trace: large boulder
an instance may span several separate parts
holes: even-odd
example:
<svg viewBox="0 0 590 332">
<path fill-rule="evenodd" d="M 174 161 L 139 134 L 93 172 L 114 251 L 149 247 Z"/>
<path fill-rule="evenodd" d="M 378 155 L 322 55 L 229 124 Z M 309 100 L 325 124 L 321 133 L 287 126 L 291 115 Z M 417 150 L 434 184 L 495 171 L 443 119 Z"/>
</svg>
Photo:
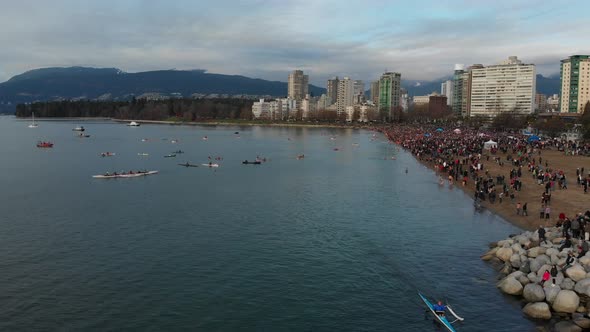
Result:
<svg viewBox="0 0 590 332">
<path fill-rule="evenodd" d="M 559 321 L 554 327 L 554 331 L 557 332 L 582 332 L 582 328 L 581 328 L 573 322 L 571 321 Z"/>
<path fill-rule="evenodd" d="M 513 253 L 512 249 L 508 247 L 509 248 L 501 248 L 496 251 L 496 257 L 497 257 L 503 261 L 506 262 L 508 262 Z"/>
<path fill-rule="evenodd" d="M 497 247 L 495 247 L 490 250 L 483 255 L 481 257 L 482 260 L 487 261 L 491 260 L 492 258 L 496 257 L 495 255 L 499 248 Z"/>
<path fill-rule="evenodd" d="M 532 272 L 530 272 L 527 276 L 528 279 L 532 282 L 540 282 L 541 279 L 537 277 L 536 273 Z"/>
<path fill-rule="evenodd" d="M 574 289 L 577 293 L 586 295 L 590 296 L 590 278 L 586 278 L 579 281 L 575 284 Z"/>
<path fill-rule="evenodd" d="M 560 284 L 560 288 L 568 290 L 573 290 L 575 286 L 575 282 L 569 278 L 565 278 Z"/>
<path fill-rule="evenodd" d="M 528 257 L 535 258 L 542 254 L 546 254 L 545 253 L 547 249 L 543 247 L 536 247 L 529 249 L 527 252 Z"/>
<path fill-rule="evenodd" d="M 545 298 L 545 294 L 543 289 L 540 285 L 533 283 L 529 283 L 524 287 L 523 292 L 523 296 L 527 302 L 540 302 L 544 300 Z"/>
<path fill-rule="evenodd" d="M 576 312 L 580 302 L 579 296 L 573 291 L 569 290 L 561 290 L 557 295 L 557 296 L 553 302 L 552 307 L 554 311 L 564 313 L 572 313 Z"/>
<path fill-rule="evenodd" d="M 502 240 L 497 242 L 497 246 L 500 247 L 510 247 L 515 242 L 511 239 L 505 239 L 507 240 Z"/>
<path fill-rule="evenodd" d="M 515 271 L 511 273 L 507 276 L 514 277 L 515 279 L 519 279 L 521 276 L 525 276 L 525 275 L 522 271 Z"/>
<path fill-rule="evenodd" d="M 548 304 L 544 302 L 537 302 L 535 303 L 529 303 L 523 308 L 523 312 L 529 317 L 537 319 L 543 319 L 547 320 L 551 319 L 551 314 L 550 309 Z"/>
<path fill-rule="evenodd" d="M 519 268 L 521 264 L 521 259 L 519 254 L 518 253 L 514 253 L 510 258 L 509 261 L 512 267 L 517 268 Z"/>
<path fill-rule="evenodd" d="M 530 267 L 530 261 L 528 260 L 522 260 L 521 258 L 521 265 L 519 270 L 527 274 L 531 272 Z"/>
<path fill-rule="evenodd" d="M 513 270 L 512 265 L 508 262 L 507 261 L 504 265 L 504 266 L 500 271 L 501 274 L 508 275 L 513 272 Z"/>
<path fill-rule="evenodd" d="M 524 234 L 520 234 L 512 239 L 520 245 L 523 246 L 529 242 L 531 242 L 530 241 L 529 237 Z"/>
<path fill-rule="evenodd" d="M 559 244 L 566 239 L 563 237 L 556 237 L 552 239 L 552 243 L 555 244 Z"/>
<path fill-rule="evenodd" d="M 560 261 L 560 259 L 558 255 L 557 254 L 553 254 L 550 256 L 551 264 L 554 265 L 558 265 Z"/>
<path fill-rule="evenodd" d="M 521 295 L 523 290 L 523 287 L 521 283 L 513 277 L 507 277 L 503 279 L 497 284 L 497 287 L 503 292 L 507 294 L 514 295 Z"/>
<path fill-rule="evenodd" d="M 524 286 L 530 283 L 530 281 L 527 277 L 523 275 L 516 279 Z"/>
<path fill-rule="evenodd" d="M 586 266 L 590 266 L 590 256 L 586 255 L 584 256 L 580 258 L 579 258 L 578 262 L 583 265 Z"/>
<path fill-rule="evenodd" d="M 545 253 L 545 255 L 549 256 L 550 258 L 553 255 L 558 255 L 559 253 L 559 251 L 557 249 L 553 248 L 548 248 Z"/>
<path fill-rule="evenodd" d="M 586 272 L 582 266 L 578 264 L 576 264 L 566 270 L 565 273 L 568 277 L 577 282 L 585 278 L 586 276 Z"/>
<path fill-rule="evenodd" d="M 582 317 L 578 317 L 573 320 L 574 323 L 583 329 L 590 329 L 590 319 Z"/>
<path fill-rule="evenodd" d="M 542 254 L 533 259 L 530 263 L 530 267 L 532 272 L 536 272 L 544 265 L 550 265 L 551 261 L 549 257 L 543 254 Z"/>
<path fill-rule="evenodd" d="M 544 287 L 544 289 L 546 301 L 552 304 L 560 291 L 561 291 L 561 288 L 559 286 L 555 285 L 556 286 L 548 286 Z"/>
</svg>

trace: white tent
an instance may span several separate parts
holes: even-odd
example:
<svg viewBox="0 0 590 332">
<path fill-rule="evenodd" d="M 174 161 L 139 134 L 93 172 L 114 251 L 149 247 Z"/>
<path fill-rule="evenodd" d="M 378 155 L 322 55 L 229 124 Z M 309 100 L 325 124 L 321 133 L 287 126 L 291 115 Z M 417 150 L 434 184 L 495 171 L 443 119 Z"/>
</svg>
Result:
<svg viewBox="0 0 590 332">
<path fill-rule="evenodd" d="M 497 148 L 497 143 L 491 140 L 488 141 L 484 143 L 484 148 L 485 150 L 489 150 L 493 148 Z"/>
<path fill-rule="evenodd" d="M 457 134 L 461 134 L 461 130 L 457 128 L 457 129 L 454 130 L 454 133 Z"/>
</svg>

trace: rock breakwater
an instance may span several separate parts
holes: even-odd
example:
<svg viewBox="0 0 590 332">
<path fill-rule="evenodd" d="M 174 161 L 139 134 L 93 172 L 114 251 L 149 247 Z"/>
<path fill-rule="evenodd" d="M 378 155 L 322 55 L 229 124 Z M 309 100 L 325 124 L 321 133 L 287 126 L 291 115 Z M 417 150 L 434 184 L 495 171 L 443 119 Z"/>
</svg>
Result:
<svg viewBox="0 0 590 332">
<path fill-rule="evenodd" d="M 573 239 L 567 242 L 560 228 L 552 227 L 546 229 L 546 241 L 539 241 L 538 231 L 527 231 L 490 245 L 491 249 L 480 258 L 498 267 L 500 274 L 497 286 L 503 293 L 520 297 L 526 304 L 523 308 L 523 313 L 532 319 L 553 320 L 554 324 L 553 329 L 557 331 L 581 331 L 590 328 L 590 320 L 587 316 L 590 312 L 590 252 L 584 252 L 583 240 Z"/>
</svg>

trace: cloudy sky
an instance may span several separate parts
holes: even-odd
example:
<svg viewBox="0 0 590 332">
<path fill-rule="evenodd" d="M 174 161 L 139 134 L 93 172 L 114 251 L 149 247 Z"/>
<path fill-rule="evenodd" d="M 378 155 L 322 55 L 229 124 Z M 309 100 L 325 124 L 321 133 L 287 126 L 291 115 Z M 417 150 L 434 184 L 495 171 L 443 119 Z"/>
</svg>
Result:
<svg viewBox="0 0 590 332">
<path fill-rule="evenodd" d="M 495 64 L 510 55 L 516 55 L 525 62 L 536 64 L 538 72 L 546 75 L 559 73 L 559 60 L 570 54 L 590 54 L 590 0 L 538 0 L 458 0 L 454 1 L 434 0 L 410 1 L 384 0 L 340 1 L 324 0 L 98 0 L 0 0 L 0 82 L 29 69 L 52 66 L 74 66 L 116 67 L 128 72 L 161 69 L 206 69 L 210 72 L 241 75 L 285 81 L 289 70 L 304 69 L 309 75 L 312 83 L 324 86 L 326 78 L 337 75 L 367 80 L 375 79 L 385 70 L 401 72 L 404 79 L 430 80 L 450 75 L 455 63 L 470 64 L 474 63 Z"/>
</svg>

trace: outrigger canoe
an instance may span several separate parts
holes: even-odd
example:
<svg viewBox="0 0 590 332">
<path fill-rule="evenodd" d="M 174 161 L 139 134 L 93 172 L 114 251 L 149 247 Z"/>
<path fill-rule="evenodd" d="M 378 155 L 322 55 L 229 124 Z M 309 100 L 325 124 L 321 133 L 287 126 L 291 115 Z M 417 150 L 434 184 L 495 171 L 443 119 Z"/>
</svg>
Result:
<svg viewBox="0 0 590 332">
<path fill-rule="evenodd" d="M 219 167 L 219 165 L 217 164 L 202 164 L 202 166 L 213 167 Z"/>
<path fill-rule="evenodd" d="M 180 163 L 177 165 L 187 167 L 199 167 L 199 166 L 195 164 L 185 163 Z"/>
<path fill-rule="evenodd" d="M 91 177 L 96 178 L 102 179 L 119 178 L 127 178 L 138 177 L 156 174 L 159 172 L 157 171 L 148 171 L 146 172 L 127 173 L 123 174 L 94 175 Z"/>
<path fill-rule="evenodd" d="M 249 164 L 260 165 L 261 163 L 261 161 L 248 161 L 246 160 L 241 163 L 243 164 Z"/>
<path fill-rule="evenodd" d="M 433 307 L 433 305 L 424 295 L 419 292 L 418 293 L 418 294 L 427 306 L 428 308 L 434 316 L 448 331 L 452 332 L 456 332 L 452 324 L 452 322 L 449 322 L 445 316 L 441 316 L 437 315 Z M 463 321 L 463 318 L 460 317 L 456 315 L 448 305 L 447 304 L 447 308 L 449 311 L 456 319 L 454 322 L 458 320 Z"/>
</svg>

